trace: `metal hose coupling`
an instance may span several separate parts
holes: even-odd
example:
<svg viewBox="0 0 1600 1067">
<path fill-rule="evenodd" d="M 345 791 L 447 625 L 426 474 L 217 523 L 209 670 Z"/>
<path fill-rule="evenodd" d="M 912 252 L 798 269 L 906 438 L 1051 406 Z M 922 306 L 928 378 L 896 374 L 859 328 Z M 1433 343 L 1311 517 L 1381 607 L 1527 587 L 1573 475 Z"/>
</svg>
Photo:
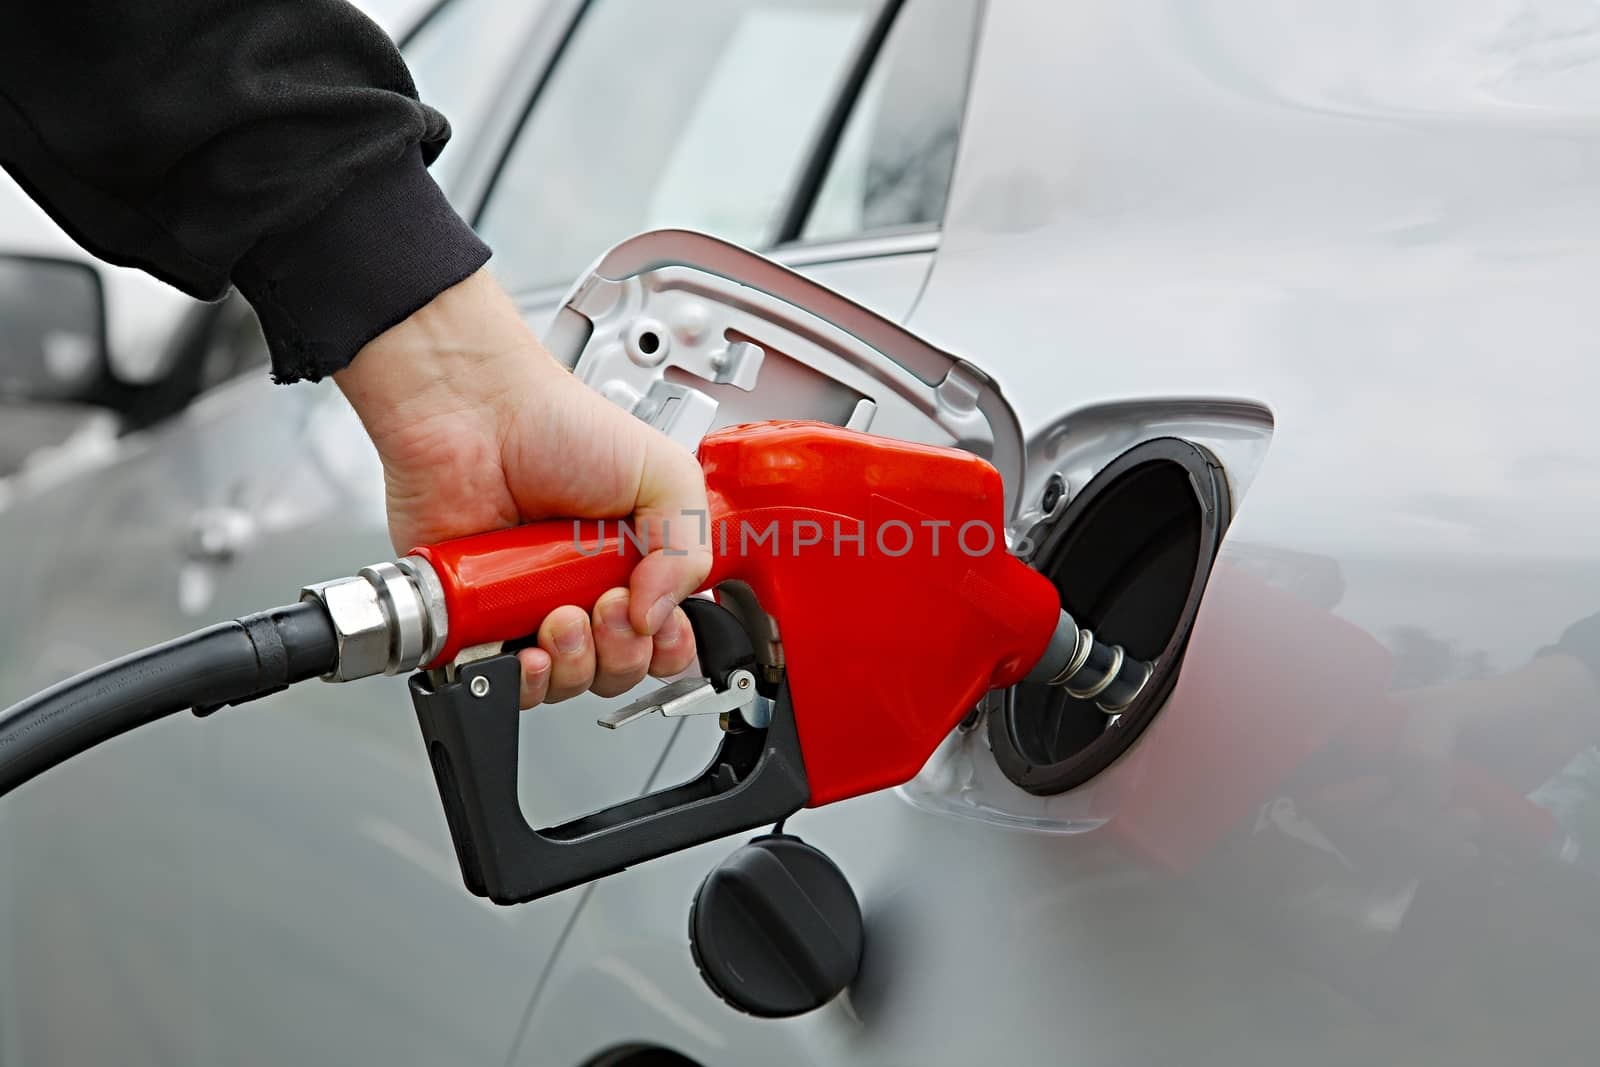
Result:
<svg viewBox="0 0 1600 1067">
<path fill-rule="evenodd" d="M 1047 647 L 1040 661 L 1026 677 L 1026 681 L 1064 688 L 1069 695 L 1079 700 L 1091 700 L 1105 713 L 1115 715 L 1126 709 L 1138 696 L 1152 675 L 1152 664 L 1129 656 L 1120 645 L 1108 644 L 1096 638 L 1092 631 L 1078 626 L 1070 614 L 1063 610 Z"/>
<path fill-rule="evenodd" d="M 431 565 L 419 556 L 407 556 L 397 561 L 377 563 L 361 569 L 357 575 L 303 587 L 300 600 L 318 602 L 327 612 L 337 634 L 338 660 L 334 670 L 322 676 L 324 681 L 341 682 L 382 674 L 396 675 L 432 662 L 444 648 L 447 634 L 447 617 L 443 587 Z"/>
</svg>

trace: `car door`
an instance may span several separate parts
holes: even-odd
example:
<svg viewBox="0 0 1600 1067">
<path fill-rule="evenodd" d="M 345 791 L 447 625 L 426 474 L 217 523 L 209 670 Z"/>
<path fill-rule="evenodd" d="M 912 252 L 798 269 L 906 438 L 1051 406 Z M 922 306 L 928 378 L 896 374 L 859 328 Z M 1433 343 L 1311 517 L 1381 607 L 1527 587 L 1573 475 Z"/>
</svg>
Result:
<svg viewBox="0 0 1600 1067">
<path fill-rule="evenodd" d="M 216 738 L 195 729 L 192 718 L 175 716 L 101 749 L 6 799 L 6 891 L 10 922 L 8 1051 L 22 1062 L 192 1063 L 206 1022 L 196 1014 L 194 988 L 203 983 L 198 901 L 214 890 L 193 848 L 216 784 Z M 302 398 L 266 394 L 259 403 L 232 405 L 227 417 L 232 433 L 219 439 L 207 434 L 205 405 L 162 429 L 128 436 L 86 469 L 36 471 L 4 517 L 12 533 L 49 542 L 50 550 L 6 609 L 18 621 L 7 647 L 6 694 L 15 697 L 130 650 L 197 627 L 208 600 L 195 596 L 194 522 L 214 508 L 246 506 L 265 457 L 291 450 L 300 430 L 296 409 Z M 212 411 L 230 397 L 210 397 Z"/>
<path fill-rule="evenodd" d="M 496 129 L 498 108 L 522 111 L 509 145 L 457 140 L 461 163 L 446 176 L 458 203 L 470 203 L 484 153 L 499 161 L 478 225 L 497 252 L 490 268 L 517 293 L 531 321 L 547 323 L 557 285 L 566 286 L 609 242 L 657 216 L 632 214 L 641 200 L 675 221 L 717 226 L 760 245 L 778 241 L 789 197 L 832 204 L 827 218 L 797 215 L 794 253 L 862 298 L 904 313 L 925 276 L 952 155 L 929 152 L 931 174 L 867 181 L 909 150 L 908 78 L 927 76 L 915 31 L 934 32 L 944 55 L 963 59 L 970 47 L 970 18 L 950 20 L 948 5 L 907 5 L 924 12 L 886 40 L 879 6 L 868 2 L 704 4 L 701 12 L 600 0 L 569 12 L 558 5 L 535 28 L 523 52 L 556 54 L 553 69 L 530 86 L 531 105 L 515 99 L 489 105 L 480 128 Z M 236 1062 L 503 1062 L 542 974 L 585 895 L 578 891 L 506 910 L 475 899 L 463 890 L 402 679 L 300 691 L 206 723 L 217 775 L 195 843 L 215 887 L 197 908 L 205 981 L 194 989 L 210 1054 Z M 384 536 L 380 471 L 353 415 L 331 390 L 304 388 L 305 434 L 273 464 L 275 479 L 251 499 L 249 543 L 207 571 L 207 614 L 221 617 L 293 595 L 300 584 L 391 555 Z M 612 736 L 595 729 L 596 700 L 581 698 L 526 716 L 520 740 L 523 808 L 543 822 L 576 815 L 646 789 L 673 732 L 664 721 Z M 777 163 L 717 183 L 711 158 L 738 145 L 764 108 L 784 108 L 779 130 L 754 146 Z M 948 62 L 938 125 L 921 135 L 944 145 L 958 122 L 966 67 Z M 638 49 L 698 75 L 609 85 Z M 600 203 L 571 203 L 584 175 L 642 167 Z M 660 115 L 628 113 L 629 101 L 645 99 L 676 117 L 676 128 L 660 128 Z M 596 122 L 596 79 L 614 91 L 618 112 Z M 740 98 L 766 63 L 779 65 L 757 99 Z M 588 125 L 605 129 L 619 151 L 598 154 Z M 686 34 L 681 55 L 661 34 Z M 808 43 L 798 56 L 788 54 L 798 34 Z"/>
</svg>

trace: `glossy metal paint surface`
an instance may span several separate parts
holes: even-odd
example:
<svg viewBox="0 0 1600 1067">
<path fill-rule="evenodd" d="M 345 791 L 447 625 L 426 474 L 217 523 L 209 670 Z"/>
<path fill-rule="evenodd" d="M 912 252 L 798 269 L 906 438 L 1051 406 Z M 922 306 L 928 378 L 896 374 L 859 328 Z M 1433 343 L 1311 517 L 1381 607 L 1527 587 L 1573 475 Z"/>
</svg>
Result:
<svg viewBox="0 0 1600 1067">
<path fill-rule="evenodd" d="M 737 1016 L 699 983 L 683 935 L 693 888 L 733 841 L 714 843 L 523 909 L 490 910 L 461 891 L 400 687 L 313 687 L 196 728 L 180 718 L 119 742 L 6 802 L 6 1003 L 29 1023 L 2 1051 L 22 1062 L 499 1062 L 572 1065 L 615 1043 L 653 1041 L 713 1064 L 1218 1063 L 1591 1063 L 1600 969 L 1594 679 L 1579 658 L 1542 651 L 1600 608 L 1600 476 L 1593 419 L 1600 263 L 1599 29 L 1588 6 L 1551 2 L 1043 4 L 990 0 L 946 235 L 910 325 L 995 374 L 1039 441 L 1103 426 L 1108 405 L 1183 397 L 1241 398 L 1271 410 L 1272 434 L 1227 540 L 1173 700 L 1130 756 L 1082 792 L 1089 832 L 1040 834 L 931 814 L 886 793 L 800 814 L 789 828 L 829 852 L 853 880 L 868 920 L 868 961 L 850 994 L 814 1015 L 776 1024 Z M 31 536 L 0 514 L 0 540 L 31 546 L 4 591 L 52 607 L 6 629 L 5 693 L 212 617 L 276 602 L 308 579 L 385 555 L 374 468 L 340 464 L 360 430 L 328 394 L 254 385 L 198 411 L 76 487 L 27 501 Z M 524 804 L 553 818 L 698 771 L 715 724 L 687 723 L 657 767 L 665 735 L 602 736 L 578 703 L 527 719 Z M 175 548 L 190 510 L 243 500 L 266 531 L 243 565 L 185 564 Z M 920 256 L 822 270 L 900 315 L 923 280 Z M 232 437 L 244 412 L 301 434 L 260 455 Z"/>
<path fill-rule="evenodd" d="M 570 1062 L 583 1046 L 570 1021 L 581 1014 L 620 1039 L 656 1040 L 710 1063 L 1590 1063 L 1595 1057 L 1593 1007 L 1600 992 L 1600 765 L 1591 746 L 1600 717 L 1595 677 L 1579 658 L 1547 648 L 1600 608 L 1600 480 L 1594 423 L 1600 309 L 1590 295 L 1600 268 L 1600 23 L 1588 5 L 1532 2 L 1036 4 L 991 0 L 946 234 L 911 327 L 994 372 L 1033 432 L 1102 404 L 1177 396 L 1246 398 L 1272 411 L 1273 437 L 1224 546 L 1176 694 L 1133 754 L 1092 785 L 1098 828 L 1079 834 L 1020 833 L 923 813 L 885 795 L 806 813 L 789 827 L 838 858 L 868 913 L 868 964 L 850 996 L 807 1018 L 774 1024 L 736 1017 L 701 988 L 684 951 L 680 916 L 725 841 L 596 887 L 523 1037 L 521 1063 Z M 684 735 L 661 773 L 667 778 L 702 759 L 708 739 Z"/>
</svg>

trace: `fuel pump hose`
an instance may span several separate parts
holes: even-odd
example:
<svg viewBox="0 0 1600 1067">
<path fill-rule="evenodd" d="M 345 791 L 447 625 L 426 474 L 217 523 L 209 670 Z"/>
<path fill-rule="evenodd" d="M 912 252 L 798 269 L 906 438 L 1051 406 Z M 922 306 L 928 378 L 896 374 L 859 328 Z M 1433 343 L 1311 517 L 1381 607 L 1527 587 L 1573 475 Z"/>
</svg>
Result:
<svg viewBox="0 0 1600 1067">
<path fill-rule="evenodd" d="M 337 633 L 324 605 L 308 600 L 208 627 L 107 663 L 61 682 L 14 705 L 0 716 L 0 797 L 43 772 L 117 735 L 187 708 L 204 715 L 221 707 L 271 694 L 291 684 L 332 672 L 338 661 Z"/>
</svg>

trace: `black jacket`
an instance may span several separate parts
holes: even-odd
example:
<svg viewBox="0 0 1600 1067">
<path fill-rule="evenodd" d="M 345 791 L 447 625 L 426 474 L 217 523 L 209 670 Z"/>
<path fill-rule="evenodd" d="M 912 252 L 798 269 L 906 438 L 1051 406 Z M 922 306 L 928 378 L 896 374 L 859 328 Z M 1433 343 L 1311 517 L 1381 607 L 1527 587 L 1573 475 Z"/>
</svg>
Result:
<svg viewBox="0 0 1600 1067">
<path fill-rule="evenodd" d="M 262 319 L 278 380 L 316 379 L 346 365 L 362 345 L 483 265 L 489 252 L 451 208 L 425 170 L 450 135 L 444 116 L 419 102 L 411 77 L 393 43 L 357 10 L 340 0 L 12 0 L 0 4 L 0 163 L 76 241 L 107 262 L 139 267 L 197 297 L 216 300 L 233 282 Z"/>
</svg>

